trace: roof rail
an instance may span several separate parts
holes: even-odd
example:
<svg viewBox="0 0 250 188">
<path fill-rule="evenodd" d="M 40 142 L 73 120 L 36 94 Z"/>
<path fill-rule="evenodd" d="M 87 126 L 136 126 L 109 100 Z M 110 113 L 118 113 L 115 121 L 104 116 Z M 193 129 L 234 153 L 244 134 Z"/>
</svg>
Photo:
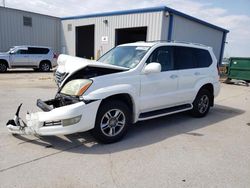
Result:
<svg viewBox="0 0 250 188">
<path fill-rule="evenodd" d="M 156 40 L 152 41 L 145 41 L 148 42 L 166 42 L 179 43 L 188 44 L 192 44 L 205 47 L 210 47 L 208 46 L 203 44 L 191 42 L 184 41 L 170 40 Z"/>
</svg>

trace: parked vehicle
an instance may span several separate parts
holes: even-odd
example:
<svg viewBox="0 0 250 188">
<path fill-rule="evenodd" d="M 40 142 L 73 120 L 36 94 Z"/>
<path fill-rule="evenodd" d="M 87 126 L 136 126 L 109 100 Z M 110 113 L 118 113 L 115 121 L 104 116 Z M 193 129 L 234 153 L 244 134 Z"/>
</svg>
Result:
<svg viewBox="0 0 250 188">
<path fill-rule="evenodd" d="M 6 124 L 10 132 L 18 134 L 29 134 L 48 135 L 69 134 L 91 130 L 95 138 L 102 142 L 107 143 L 115 142 L 121 139 L 127 131 L 129 124 L 140 121 L 167 115 L 184 111 L 190 111 L 193 116 L 198 117 L 203 117 L 208 113 L 210 108 L 214 103 L 214 97 L 218 95 L 220 87 L 218 70 L 216 57 L 210 47 L 194 44 L 170 42 L 140 42 L 121 45 L 114 48 L 101 57 L 98 61 L 94 61 L 65 55 L 60 55 L 58 61 L 59 66 L 56 72 L 56 78 L 59 88 L 55 98 L 47 101 L 43 101 L 38 98 L 37 104 L 44 112 L 31 113 L 26 115 L 27 124 L 19 120 L 18 114 L 21 107 L 18 108 L 15 118 Z"/>
<path fill-rule="evenodd" d="M 46 72 L 57 65 L 56 60 L 57 56 L 53 51 L 52 49 L 48 47 L 36 46 L 16 46 L 12 48 L 7 52 L 5 53 L 0 53 L 0 72 L 6 72 L 8 68 L 9 69 L 16 68 L 32 68 L 35 70 L 39 70 L 43 72 Z"/>
</svg>

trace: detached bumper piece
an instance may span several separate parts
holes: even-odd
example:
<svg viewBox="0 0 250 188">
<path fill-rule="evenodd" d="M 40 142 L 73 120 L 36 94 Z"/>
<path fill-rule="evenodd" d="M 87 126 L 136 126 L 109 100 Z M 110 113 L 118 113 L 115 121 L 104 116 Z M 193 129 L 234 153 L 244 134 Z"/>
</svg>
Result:
<svg viewBox="0 0 250 188">
<path fill-rule="evenodd" d="M 19 114 L 22 104 L 20 104 L 17 109 L 17 111 L 13 119 L 9 120 L 6 125 L 9 131 L 10 132 L 14 134 L 34 134 L 36 133 L 34 129 L 35 127 L 33 128 L 28 126 L 19 116 Z M 33 118 L 34 120 L 34 117 L 31 117 L 33 116 L 27 113 L 26 115 L 26 119 L 31 119 Z"/>
</svg>

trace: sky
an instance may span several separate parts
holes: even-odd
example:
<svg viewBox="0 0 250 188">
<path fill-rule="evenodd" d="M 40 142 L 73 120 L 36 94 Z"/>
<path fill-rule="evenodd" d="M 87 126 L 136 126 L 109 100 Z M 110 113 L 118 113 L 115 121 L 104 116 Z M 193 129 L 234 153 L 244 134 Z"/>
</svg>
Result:
<svg viewBox="0 0 250 188">
<path fill-rule="evenodd" d="M 227 41 L 225 48 L 224 57 L 240 56 L 241 57 L 250 57 L 250 0 L 173 0 L 66 0 L 34 0 L 30 1 L 16 0 L 5 0 L 5 6 L 8 7 L 39 13 L 60 17 L 72 16 L 89 14 L 120 10 L 124 10 L 149 7 L 162 6 L 167 6 L 169 7 L 198 18 L 226 29 L 230 31 L 227 37 Z M 0 6 L 3 0 L 0 0 Z"/>
</svg>

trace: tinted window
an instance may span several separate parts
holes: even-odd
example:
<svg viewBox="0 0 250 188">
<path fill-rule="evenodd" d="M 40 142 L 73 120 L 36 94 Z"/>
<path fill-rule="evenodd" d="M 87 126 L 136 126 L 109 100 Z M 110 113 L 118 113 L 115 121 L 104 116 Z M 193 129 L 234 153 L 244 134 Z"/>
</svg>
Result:
<svg viewBox="0 0 250 188">
<path fill-rule="evenodd" d="M 28 50 L 21 49 L 17 51 L 16 50 L 16 54 L 28 54 Z"/>
<path fill-rule="evenodd" d="M 46 54 L 50 51 L 49 50 L 48 48 L 34 48 L 30 47 L 32 48 L 28 48 L 29 54 Z"/>
<path fill-rule="evenodd" d="M 197 66 L 197 64 L 193 54 L 193 48 L 185 47 L 181 47 L 178 46 L 174 47 L 174 59 L 175 69 L 185 69 L 196 68 Z"/>
<path fill-rule="evenodd" d="M 212 64 L 212 59 L 209 52 L 207 50 L 199 49 L 194 49 L 194 54 L 197 64 L 197 65 L 199 68 L 208 67 Z"/>
<path fill-rule="evenodd" d="M 148 64 L 152 62 L 157 62 L 161 64 L 161 71 L 173 70 L 172 52 L 172 48 L 168 46 L 169 47 L 165 46 L 166 47 L 160 47 L 153 51 L 153 52 L 147 60 L 146 63 Z"/>
</svg>

